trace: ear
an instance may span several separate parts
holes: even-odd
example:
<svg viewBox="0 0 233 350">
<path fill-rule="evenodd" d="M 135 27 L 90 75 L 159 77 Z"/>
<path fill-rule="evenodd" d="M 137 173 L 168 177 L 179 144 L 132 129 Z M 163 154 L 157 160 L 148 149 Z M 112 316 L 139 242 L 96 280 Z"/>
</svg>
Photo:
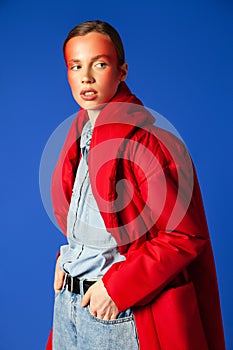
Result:
<svg viewBox="0 0 233 350">
<path fill-rule="evenodd" d="M 119 67 L 120 73 L 120 81 L 124 81 L 126 78 L 128 74 L 128 65 L 126 62 L 124 63 Z"/>
</svg>

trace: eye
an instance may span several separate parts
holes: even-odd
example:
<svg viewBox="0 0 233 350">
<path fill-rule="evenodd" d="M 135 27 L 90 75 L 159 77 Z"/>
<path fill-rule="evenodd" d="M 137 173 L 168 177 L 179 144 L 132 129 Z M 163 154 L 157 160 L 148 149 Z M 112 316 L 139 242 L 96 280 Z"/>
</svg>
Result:
<svg viewBox="0 0 233 350">
<path fill-rule="evenodd" d="M 69 68 L 73 71 L 76 71 L 80 69 L 81 67 L 81 65 L 74 65 Z"/>
<path fill-rule="evenodd" d="M 97 64 L 96 62 L 96 67 L 99 68 L 104 68 L 108 65 L 104 62 L 98 62 Z"/>
</svg>

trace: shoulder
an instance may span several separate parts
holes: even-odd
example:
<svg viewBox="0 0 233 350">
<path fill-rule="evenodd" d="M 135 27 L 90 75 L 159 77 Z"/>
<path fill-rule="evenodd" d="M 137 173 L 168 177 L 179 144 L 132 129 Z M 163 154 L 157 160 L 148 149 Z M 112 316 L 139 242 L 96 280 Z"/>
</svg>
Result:
<svg viewBox="0 0 233 350">
<path fill-rule="evenodd" d="M 177 162 L 183 162 L 184 158 L 190 158 L 190 156 L 186 146 L 182 140 L 175 135 L 169 131 L 158 127 L 154 125 L 148 125 L 140 128 L 136 128 L 131 138 L 130 139 L 129 148 L 131 152 L 137 152 L 141 151 L 143 153 L 147 150 L 157 157 L 158 157 L 165 162 L 169 162 L 174 159 Z"/>
</svg>

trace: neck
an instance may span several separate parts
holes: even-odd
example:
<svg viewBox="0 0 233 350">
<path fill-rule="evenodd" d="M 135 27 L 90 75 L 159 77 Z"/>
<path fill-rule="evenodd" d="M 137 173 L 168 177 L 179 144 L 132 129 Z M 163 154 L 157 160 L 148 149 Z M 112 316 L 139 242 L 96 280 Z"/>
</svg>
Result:
<svg viewBox="0 0 233 350">
<path fill-rule="evenodd" d="M 89 109 L 87 110 L 90 121 L 92 125 L 92 127 L 94 127 L 96 120 L 101 110 L 102 109 Z"/>
</svg>

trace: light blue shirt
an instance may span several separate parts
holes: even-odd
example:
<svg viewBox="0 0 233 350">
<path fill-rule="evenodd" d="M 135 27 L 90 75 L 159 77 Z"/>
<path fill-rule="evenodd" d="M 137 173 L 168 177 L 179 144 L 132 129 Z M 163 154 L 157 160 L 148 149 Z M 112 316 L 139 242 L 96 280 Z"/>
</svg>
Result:
<svg viewBox="0 0 233 350">
<path fill-rule="evenodd" d="M 67 236 L 68 244 L 60 247 L 60 267 L 72 276 L 82 278 L 98 278 L 102 277 L 112 264 L 126 259 L 118 252 L 116 242 L 113 236 L 107 231 L 103 220 L 92 192 L 89 176 L 88 167 L 88 152 L 90 147 L 90 143 L 92 135 L 92 128 L 89 120 L 85 125 L 82 132 L 80 144 L 82 155 L 77 171 L 72 194 L 67 220 Z"/>
</svg>

